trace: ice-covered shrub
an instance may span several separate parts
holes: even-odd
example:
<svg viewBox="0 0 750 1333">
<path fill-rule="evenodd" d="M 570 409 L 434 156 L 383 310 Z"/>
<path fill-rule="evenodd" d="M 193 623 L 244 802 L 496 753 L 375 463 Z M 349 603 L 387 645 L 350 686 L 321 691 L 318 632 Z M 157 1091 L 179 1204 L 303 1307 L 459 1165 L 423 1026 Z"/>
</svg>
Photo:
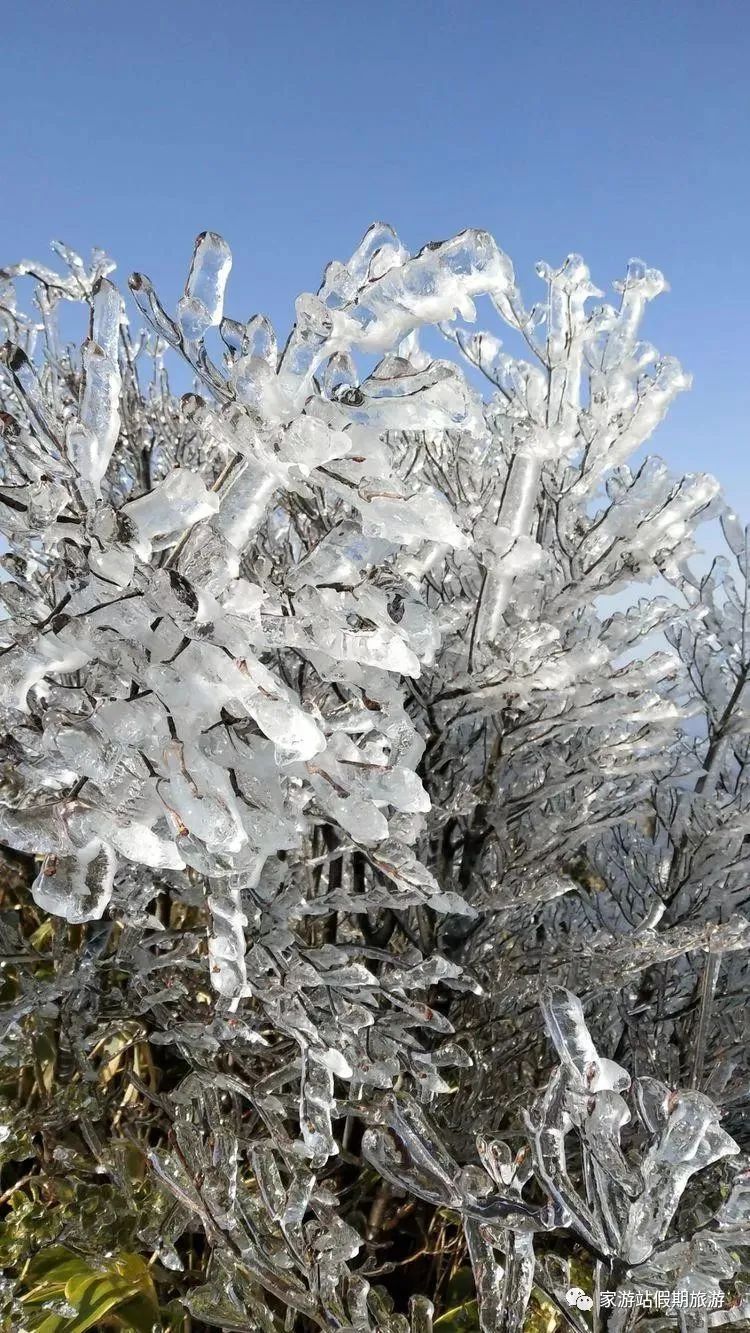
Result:
<svg viewBox="0 0 750 1333">
<path fill-rule="evenodd" d="M 640 1295 L 660 1287 L 713 1294 L 724 1308 L 661 1311 L 662 1328 L 748 1318 L 740 1251 L 748 1223 L 743 1128 L 748 1082 L 742 1015 L 746 986 L 748 834 L 747 539 L 710 476 L 677 477 L 640 451 L 688 377 L 639 337 L 646 305 L 666 287 L 661 274 L 634 261 L 606 306 L 579 256 L 538 270 L 545 295 L 527 309 L 510 262 L 487 233 L 470 231 L 410 255 L 389 227 L 374 226 L 347 263 L 330 263 L 319 292 L 299 297 L 293 330 L 283 347 L 263 315 L 241 322 L 223 315 L 231 252 L 213 232 L 198 237 L 184 295 L 171 315 L 141 273 L 129 285 L 148 332 L 134 333 L 104 254 L 86 264 L 61 246 L 62 275 L 28 262 L 3 271 L 1 527 L 7 542 L 1 593 L 2 843 L 8 848 L 0 942 L 5 958 L 2 1065 L 10 1211 L 8 1319 L 53 1333 L 43 1284 L 28 1285 L 12 1226 L 63 1179 L 94 1201 L 91 1226 L 47 1208 L 39 1248 L 103 1263 L 119 1247 L 151 1254 L 165 1323 L 183 1318 L 236 1330 L 309 1328 L 428 1333 L 467 1254 L 483 1331 L 520 1329 L 536 1315 L 584 1329 L 590 1316 L 564 1299 L 578 1278 L 626 1293 L 609 1326 L 625 1330 L 653 1317 Z M 732 561 L 696 561 L 695 527 L 721 516 Z M 88 307 L 89 335 L 79 352 L 64 342 L 67 301 Z M 193 391 L 175 397 L 164 367 L 171 348 L 193 368 Z M 561 1064 L 551 1075 L 540 1006 Z M 32 286 L 34 314 L 17 309 L 17 292 Z"/>
</svg>

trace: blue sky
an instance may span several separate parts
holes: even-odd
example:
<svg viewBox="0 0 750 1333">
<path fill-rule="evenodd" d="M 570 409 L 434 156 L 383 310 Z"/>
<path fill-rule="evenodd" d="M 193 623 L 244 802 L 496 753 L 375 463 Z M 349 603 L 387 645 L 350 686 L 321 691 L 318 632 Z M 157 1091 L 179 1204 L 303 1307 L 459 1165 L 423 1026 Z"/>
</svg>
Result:
<svg viewBox="0 0 750 1333">
<path fill-rule="evenodd" d="M 660 450 L 676 468 L 711 470 L 723 480 L 738 510 L 750 520 L 748 321 L 749 282 L 750 8 L 743 0 L 566 0 L 476 0 L 462 5 L 436 0 L 261 5 L 249 0 L 104 3 L 45 1 L 4 7 L 1 159 L 5 201 L 0 219 L 0 261 L 46 257 L 49 239 L 58 237 L 79 250 L 100 244 L 117 259 L 122 283 L 133 267 L 150 274 L 166 301 L 177 299 L 196 232 L 208 228 L 224 233 L 236 257 L 227 310 L 238 318 L 264 309 L 286 333 L 297 292 L 316 288 L 327 259 L 348 256 L 370 220 L 389 220 L 412 249 L 471 225 L 489 228 L 513 259 L 527 292 L 535 292 L 534 261 L 581 251 L 600 286 L 607 286 L 633 255 L 665 270 L 673 291 L 653 305 L 646 335 L 692 370 L 696 381 L 658 437 Z"/>
</svg>

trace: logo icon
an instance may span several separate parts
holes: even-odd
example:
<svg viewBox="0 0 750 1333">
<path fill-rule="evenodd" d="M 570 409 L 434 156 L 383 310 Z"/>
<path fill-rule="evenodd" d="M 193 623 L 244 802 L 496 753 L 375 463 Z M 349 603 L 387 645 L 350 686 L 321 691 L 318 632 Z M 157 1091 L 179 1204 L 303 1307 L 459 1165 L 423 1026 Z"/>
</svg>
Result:
<svg viewBox="0 0 750 1333">
<path fill-rule="evenodd" d="M 581 1287 L 573 1286 L 567 1291 L 565 1299 L 569 1306 L 577 1308 L 586 1311 L 593 1309 L 593 1301 L 592 1297 L 585 1293 Z"/>
</svg>

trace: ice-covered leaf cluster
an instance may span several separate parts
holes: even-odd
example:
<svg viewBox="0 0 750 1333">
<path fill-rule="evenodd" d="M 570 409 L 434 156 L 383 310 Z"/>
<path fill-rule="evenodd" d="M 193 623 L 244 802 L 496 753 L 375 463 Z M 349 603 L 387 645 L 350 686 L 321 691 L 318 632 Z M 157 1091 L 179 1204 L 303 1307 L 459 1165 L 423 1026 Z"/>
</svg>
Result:
<svg viewBox="0 0 750 1333">
<path fill-rule="evenodd" d="M 606 305 L 579 256 L 538 268 L 543 298 L 527 308 L 510 262 L 487 232 L 468 231 L 411 255 L 388 226 L 375 225 L 348 261 L 329 264 L 318 292 L 301 296 L 285 343 L 261 314 L 242 321 L 224 314 L 231 251 L 214 232 L 198 236 L 183 296 L 170 313 L 145 275 L 133 274 L 126 301 L 99 251 L 88 264 L 60 245 L 61 274 L 26 261 L 0 274 L 3 580 L 0 584 L 0 840 L 31 894 L 8 887 L 0 941 L 12 983 L 4 1004 L 1 1062 L 21 1079 L 43 1036 L 79 1093 L 53 1123 L 78 1125 L 103 1174 L 141 1210 L 124 1173 L 123 1123 L 155 1193 L 135 1233 L 168 1273 L 185 1274 L 187 1237 L 202 1236 L 205 1282 L 175 1277 L 179 1298 L 195 1320 L 234 1329 L 429 1333 L 442 1278 L 406 1307 L 398 1266 L 411 1265 L 411 1292 L 442 1243 L 472 1264 L 482 1333 L 521 1329 L 533 1301 L 544 1298 L 580 1331 L 587 1321 L 564 1306 L 564 1244 L 588 1257 L 596 1284 L 730 1291 L 747 1225 L 748 1189 L 736 1160 L 750 1084 L 741 1006 L 746 998 L 750 821 L 746 536 L 709 475 L 675 476 L 642 448 L 689 377 L 640 337 L 647 304 L 667 286 L 661 274 L 634 260 Z M 699 522 L 720 517 L 731 556 L 705 567 L 694 543 Z M 101 1068 L 127 1088 L 112 1143 L 94 1127 L 111 1114 L 98 1091 Z M 402 1211 L 431 1218 L 423 1250 L 392 1239 Z M 172 352 L 187 362 L 194 385 L 178 398 L 166 373 Z M 82 304 L 89 331 L 80 349 L 65 339 Z M 719 1168 L 731 1193 L 711 1211 L 707 1192 Z M 540 1005 L 561 1062 L 551 1079 Z M 30 943 L 18 932 L 14 904 L 35 924 Z M 123 1031 L 128 1054 L 99 1063 Z M 583 1017 L 582 1000 L 604 1050 L 600 1059 Z M 8 1109 L 11 1144 L 24 1117 Z"/>
</svg>

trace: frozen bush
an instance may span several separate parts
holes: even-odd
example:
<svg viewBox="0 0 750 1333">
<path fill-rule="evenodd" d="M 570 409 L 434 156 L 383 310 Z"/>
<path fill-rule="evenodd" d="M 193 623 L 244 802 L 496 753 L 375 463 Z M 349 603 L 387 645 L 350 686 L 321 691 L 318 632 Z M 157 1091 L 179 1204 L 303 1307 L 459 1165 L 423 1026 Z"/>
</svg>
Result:
<svg viewBox="0 0 750 1333">
<path fill-rule="evenodd" d="M 646 1299 L 655 1289 L 706 1294 L 704 1306 L 659 1311 L 660 1328 L 697 1329 L 747 1318 L 746 1046 L 748 834 L 747 537 L 709 475 L 677 477 L 642 448 L 689 377 L 640 338 L 647 305 L 667 284 L 635 260 L 605 306 L 580 257 L 537 269 L 545 294 L 527 309 L 511 264 L 488 233 L 469 231 L 410 255 L 389 227 L 373 226 L 348 263 L 330 263 L 318 293 L 302 295 L 285 344 L 260 314 L 241 322 L 223 314 L 232 255 L 219 235 L 199 235 L 183 296 L 172 316 L 141 273 L 129 285 L 147 332 L 134 332 L 107 258 L 58 249 L 62 274 L 25 261 L 2 273 L 2 600 L 0 688 L 3 727 L 0 835 L 4 848 L 3 1133 L 13 1219 L 6 1248 L 9 1325 L 49 1332 L 50 1265 L 30 1283 L 14 1226 L 41 1226 L 41 1253 L 85 1255 L 95 1275 L 120 1247 L 153 1258 L 137 1299 L 152 1300 L 154 1324 L 179 1329 L 183 1318 L 232 1330 L 429 1333 L 466 1255 L 476 1283 L 462 1313 L 485 1333 L 521 1329 L 537 1316 L 583 1330 L 602 1290 L 625 1293 L 610 1328 L 656 1327 Z M 54 1207 L 35 1223 L 35 1204 L 71 1183 L 94 1199 L 89 1226 Z M 699 522 L 721 517 L 730 555 L 704 567 L 694 540 Z M 78 351 L 58 331 L 68 301 L 88 307 L 89 335 Z M 176 398 L 164 365 L 171 348 L 191 366 L 193 390 Z M 565 1295 L 582 1280 L 595 1294 L 574 1308 Z M 510 341 L 476 329 L 477 307 Z M 32 286 L 34 314 L 18 309 L 17 294 Z M 551 1071 L 545 1029 L 561 1062 Z"/>
</svg>

